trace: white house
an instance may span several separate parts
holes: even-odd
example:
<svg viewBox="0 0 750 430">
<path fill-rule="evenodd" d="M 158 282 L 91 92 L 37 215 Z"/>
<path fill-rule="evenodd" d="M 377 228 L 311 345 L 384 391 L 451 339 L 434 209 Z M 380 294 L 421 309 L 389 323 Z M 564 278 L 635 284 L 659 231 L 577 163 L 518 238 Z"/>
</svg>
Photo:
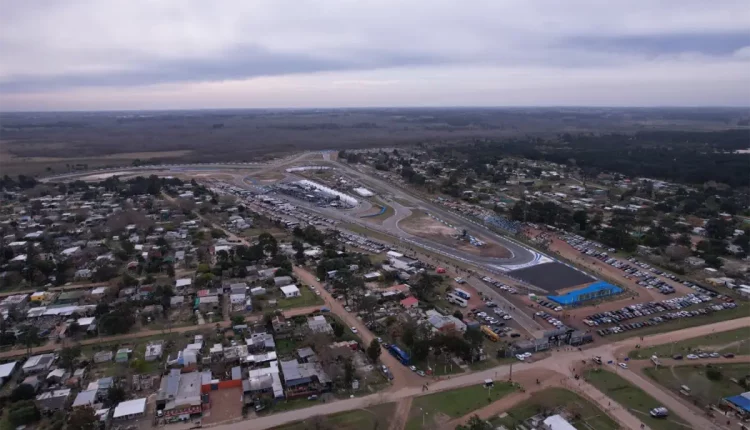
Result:
<svg viewBox="0 0 750 430">
<path fill-rule="evenodd" d="M 118 420 L 127 420 L 144 416 L 146 409 L 146 398 L 140 398 L 119 403 L 114 410 L 113 419 Z"/>
<path fill-rule="evenodd" d="M 293 285 L 290 285 L 284 286 L 280 288 L 282 292 L 286 298 L 298 297 L 300 296 L 300 292 L 299 288 L 295 285 L 291 284 Z"/>
</svg>

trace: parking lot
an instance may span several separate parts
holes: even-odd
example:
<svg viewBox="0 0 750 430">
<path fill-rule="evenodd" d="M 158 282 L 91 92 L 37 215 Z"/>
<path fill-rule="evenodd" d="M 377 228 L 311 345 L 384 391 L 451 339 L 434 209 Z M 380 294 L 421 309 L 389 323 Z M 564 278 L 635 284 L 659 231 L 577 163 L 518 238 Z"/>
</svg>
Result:
<svg viewBox="0 0 750 430">
<path fill-rule="evenodd" d="M 585 318 L 582 322 L 590 327 L 601 327 L 596 332 L 601 336 L 605 336 L 657 325 L 669 321 L 681 318 L 691 318 L 738 307 L 730 297 L 712 304 L 712 296 L 697 293 L 677 298 L 672 298 L 657 302 L 638 303 L 623 307 L 619 310 L 596 313 Z M 689 310 L 686 309 L 701 304 L 706 304 L 707 306 Z M 627 322 L 645 317 L 651 317 L 644 320 Z"/>
<path fill-rule="evenodd" d="M 573 235 L 561 235 L 561 239 L 582 254 L 598 260 L 624 272 L 624 277 L 633 280 L 638 285 L 650 289 L 655 289 L 664 294 L 672 294 L 676 292 L 687 292 L 689 288 L 700 292 L 709 288 L 682 279 L 678 276 L 656 268 L 633 257 L 624 260 L 612 257 L 608 254 L 616 251 L 612 248 L 604 250 L 602 245 L 596 242 L 587 240 L 581 236 Z"/>
</svg>

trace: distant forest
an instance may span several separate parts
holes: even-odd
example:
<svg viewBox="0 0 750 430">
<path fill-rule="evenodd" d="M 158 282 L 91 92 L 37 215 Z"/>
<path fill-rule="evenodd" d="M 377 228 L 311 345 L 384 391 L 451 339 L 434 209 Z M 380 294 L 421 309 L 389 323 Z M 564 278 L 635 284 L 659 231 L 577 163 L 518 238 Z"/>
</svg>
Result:
<svg viewBox="0 0 750 430">
<path fill-rule="evenodd" d="M 497 141 L 485 140 L 462 146 L 447 146 L 435 148 L 436 151 L 458 153 L 464 156 L 469 167 L 481 165 L 509 156 L 516 156 L 534 160 L 544 160 L 584 168 L 590 176 L 602 171 L 618 172 L 628 176 L 656 178 L 690 184 L 702 184 L 711 180 L 735 187 L 750 186 L 750 154 L 736 151 L 750 148 L 750 131 L 741 129 L 714 132 L 668 131 L 648 131 L 631 134 L 576 135 L 564 134 L 555 139 L 529 138 Z"/>
</svg>

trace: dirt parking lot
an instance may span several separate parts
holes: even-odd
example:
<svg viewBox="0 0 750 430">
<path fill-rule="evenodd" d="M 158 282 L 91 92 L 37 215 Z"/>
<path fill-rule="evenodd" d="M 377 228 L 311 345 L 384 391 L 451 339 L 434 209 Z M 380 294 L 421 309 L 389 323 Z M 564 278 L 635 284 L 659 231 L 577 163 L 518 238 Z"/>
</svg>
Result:
<svg viewBox="0 0 750 430">
<path fill-rule="evenodd" d="M 234 420 L 242 417 L 242 390 L 240 386 L 236 388 L 227 388 L 209 392 L 210 400 L 210 409 L 207 417 L 205 413 L 202 421 L 203 425 L 215 424 L 215 423 Z"/>
</svg>

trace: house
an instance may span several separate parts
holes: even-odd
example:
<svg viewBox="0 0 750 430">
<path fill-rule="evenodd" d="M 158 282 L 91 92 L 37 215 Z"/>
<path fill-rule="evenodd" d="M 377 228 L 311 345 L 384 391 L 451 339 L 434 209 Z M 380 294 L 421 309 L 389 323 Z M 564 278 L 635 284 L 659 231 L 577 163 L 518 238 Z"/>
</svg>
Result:
<svg viewBox="0 0 750 430">
<path fill-rule="evenodd" d="M 17 370 L 19 366 L 19 361 L 14 361 L 0 365 L 0 386 L 4 385 L 9 380 L 11 379 L 13 375 Z"/>
<path fill-rule="evenodd" d="M 94 354 L 93 359 L 94 363 L 102 363 L 110 361 L 112 361 L 114 355 L 113 352 L 109 350 L 104 350 L 106 351 L 100 351 Z"/>
<path fill-rule="evenodd" d="M 177 279 L 175 282 L 175 288 L 177 291 L 181 291 L 186 289 L 190 287 L 192 284 L 192 279 L 190 278 L 180 278 L 182 279 Z"/>
<path fill-rule="evenodd" d="M 279 287 L 292 284 L 293 280 L 291 276 L 281 276 L 279 277 L 275 277 L 274 280 L 274 286 Z"/>
<path fill-rule="evenodd" d="M 280 339 L 285 339 L 289 337 L 293 334 L 294 330 L 294 326 L 291 322 L 286 320 L 286 319 L 282 314 L 278 314 L 273 317 L 271 321 L 273 332 L 276 337 Z"/>
<path fill-rule="evenodd" d="M 90 279 L 93 273 L 90 269 L 85 268 L 76 271 L 74 277 L 77 279 Z"/>
<path fill-rule="evenodd" d="M 299 363 L 297 360 L 279 361 L 281 367 L 284 384 L 286 388 L 286 397 L 289 398 L 307 396 L 311 394 L 316 394 L 330 389 L 331 380 L 318 362 Z"/>
<path fill-rule="evenodd" d="M 43 354 L 30 357 L 24 364 L 22 368 L 24 375 L 34 374 L 49 371 L 53 363 L 55 358 L 54 354 L 48 353 L 50 354 Z"/>
<path fill-rule="evenodd" d="M 69 291 L 61 293 L 56 300 L 56 304 L 60 304 L 64 305 L 71 304 L 76 304 L 86 295 L 86 291 L 77 290 Z"/>
<path fill-rule="evenodd" d="M 542 424 L 541 428 L 544 430 L 576 430 L 576 428 L 570 424 L 567 420 L 560 415 L 556 414 L 545 418 Z"/>
<path fill-rule="evenodd" d="M 121 348 L 116 352 L 115 357 L 115 362 L 120 363 L 125 363 L 129 361 L 132 350 L 127 348 Z"/>
<path fill-rule="evenodd" d="M 160 360 L 162 356 L 163 352 L 163 341 L 159 341 L 155 342 L 150 342 L 146 345 L 145 356 L 145 361 L 153 361 Z"/>
<path fill-rule="evenodd" d="M 267 292 L 265 288 L 261 287 L 255 287 L 250 290 L 250 294 L 253 296 L 261 296 L 266 294 Z"/>
<path fill-rule="evenodd" d="M 287 298 L 300 297 L 301 294 L 299 288 L 295 285 L 291 284 L 293 285 L 290 285 L 284 286 L 280 288 L 286 299 Z"/>
<path fill-rule="evenodd" d="M 412 296 L 410 296 L 400 301 L 400 304 L 406 309 L 416 308 L 417 307 L 419 303 L 418 299 Z"/>
<path fill-rule="evenodd" d="M 308 318 L 307 322 L 309 330 L 313 333 L 324 333 L 329 334 L 333 332 L 333 328 L 328 322 L 323 315 L 318 315 L 311 318 Z"/>
<path fill-rule="evenodd" d="M 173 422 L 202 416 L 202 407 L 201 394 L 202 378 L 200 372 L 193 372 L 182 374 L 179 369 L 172 369 L 166 377 L 162 378 L 161 385 L 156 398 L 156 406 L 157 410 L 163 411 L 163 415 L 166 422 Z"/>
<path fill-rule="evenodd" d="M 220 304 L 219 296 L 209 296 L 199 297 L 199 309 L 203 312 L 215 311 L 219 308 Z"/>
<path fill-rule="evenodd" d="M 35 403 L 40 410 L 44 412 L 53 412 L 65 409 L 66 404 L 71 393 L 71 389 L 61 389 L 46 392 L 38 395 L 35 399 Z"/>
<path fill-rule="evenodd" d="M 453 331 L 462 332 L 466 332 L 466 324 L 457 318 L 451 315 L 447 316 L 441 314 L 433 310 L 425 312 L 428 317 L 428 322 L 433 326 L 434 330 L 441 332 L 448 332 Z"/>
<path fill-rule="evenodd" d="M 84 406 L 92 406 L 96 403 L 98 390 L 86 390 L 80 392 L 76 397 L 71 407 Z"/>
<path fill-rule="evenodd" d="M 259 279 L 263 280 L 270 279 L 275 273 L 279 268 L 271 268 L 267 269 L 259 270 L 257 272 Z"/>
<path fill-rule="evenodd" d="M 250 399 L 264 396 L 268 396 L 277 399 L 284 398 L 284 391 L 280 376 L 278 361 L 270 361 L 269 367 L 250 369 L 248 372 L 248 379 L 243 381 L 243 393 L 246 399 Z"/>
<path fill-rule="evenodd" d="M 146 398 L 140 398 L 119 403 L 115 408 L 113 415 L 113 420 L 123 421 L 138 418 L 145 416 L 146 408 Z"/>
</svg>

